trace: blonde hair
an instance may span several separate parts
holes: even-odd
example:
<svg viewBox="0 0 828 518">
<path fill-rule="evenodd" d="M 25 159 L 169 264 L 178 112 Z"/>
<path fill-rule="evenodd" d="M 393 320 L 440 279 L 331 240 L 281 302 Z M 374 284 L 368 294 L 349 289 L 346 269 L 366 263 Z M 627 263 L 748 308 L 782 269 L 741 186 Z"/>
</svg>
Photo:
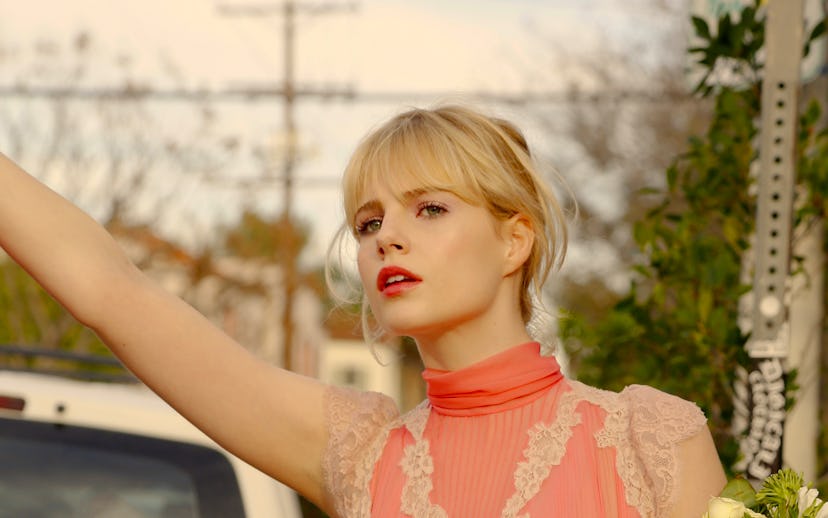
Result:
<svg viewBox="0 0 828 518">
<path fill-rule="evenodd" d="M 522 283 L 519 304 L 524 323 L 528 323 L 537 302 L 541 301 L 541 289 L 552 269 L 560 266 L 566 251 L 567 237 L 565 217 L 556 196 L 543 180 L 521 132 L 511 123 L 463 106 L 449 105 L 430 109 L 414 109 L 401 113 L 367 135 L 359 144 L 346 167 L 342 181 L 345 221 L 331 245 L 327 270 L 329 285 L 336 294 L 331 281 L 332 259 L 336 250 L 340 251 L 336 263 L 341 263 L 341 252 L 344 238 L 355 233 L 355 213 L 364 194 L 371 185 L 384 182 L 395 192 L 402 192 L 401 186 L 415 183 L 430 189 L 450 191 L 468 203 L 487 208 L 494 217 L 504 220 L 520 213 L 530 222 L 535 235 L 533 248 L 522 269 Z M 363 333 L 371 342 L 382 338 L 383 331 L 370 322 L 368 305 L 363 293 Z"/>
</svg>

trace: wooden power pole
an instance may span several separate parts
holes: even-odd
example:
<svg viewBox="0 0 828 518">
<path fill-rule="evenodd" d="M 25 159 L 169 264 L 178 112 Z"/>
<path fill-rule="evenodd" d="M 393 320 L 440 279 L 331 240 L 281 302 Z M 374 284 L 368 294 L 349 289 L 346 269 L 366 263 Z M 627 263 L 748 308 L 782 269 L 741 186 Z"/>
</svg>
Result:
<svg viewBox="0 0 828 518">
<path fill-rule="evenodd" d="M 281 325 L 283 336 L 282 366 L 287 369 L 293 369 L 294 336 L 295 327 L 293 323 L 295 294 L 299 286 L 297 261 L 300 250 L 300 237 L 295 223 L 292 218 L 294 189 L 294 174 L 298 156 L 298 134 L 295 119 L 295 105 L 297 91 L 294 72 L 296 15 L 299 10 L 313 14 L 345 9 L 354 10 L 355 4 L 332 3 L 328 4 L 298 4 L 293 0 L 283 0 L 282 5 L 274 4 L 232 4 L 218 6 L 219 10 L 223 15 L 265 17 L 276 15 L 282 16 L 283 54 L 283 73 L 281 95 L 283 118 L 284 146 L 282 160 L 281 180 L 283 187 L 283 193 L 281 222 L 285 232 L 284 238 L 285 248 L 282 255 L 283 289 L 283 309 L 281 317 Z M 316 92 L 320 94 L 340 95 L 342 92 L 330 90 L 330 92 Z"/>
</svg>

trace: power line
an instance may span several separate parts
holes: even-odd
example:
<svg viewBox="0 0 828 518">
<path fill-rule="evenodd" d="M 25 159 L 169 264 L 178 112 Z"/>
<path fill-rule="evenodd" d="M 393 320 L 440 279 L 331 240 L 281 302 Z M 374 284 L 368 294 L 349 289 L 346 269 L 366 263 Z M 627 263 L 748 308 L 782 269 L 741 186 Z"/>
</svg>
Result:
<svg viewBox="0 0 828 518">
<path fill-rule="evenodd" d="M 346 101 L 350 103 L 389 103 L 412 100 L 426 100 L 461 98 L 510 105 L 552 104 L 617 103 L 666 104 L 698 102 L 699 98 L 687 92 L 681 91 L 615 90 L 592 92 L 564 92 L 502 93 L 486 91 L 357 91 L 351 87 L 333 88 L 294 87 L 291 92 L 293 100 Z M 284 99 L 289 92 L 281 85 L 262 85 L 231 87 L 219 89 L 189 89 L 175 88 L 169 89 L 133 86 L 80 88 L 66 87 L 0 85 L 0 97 L 19 98 L 65 99 L 99 101 L 147 100 L 181 102 L 271 102 L 275 99 Z"/>
<path fill-rule="evenodd" d="M 328 14 L 336 12 L 355 12 L 359 9 L 359 4 L 355 2 L 336 2 L 314 3 L 303 2 L 298 4 L 290 1 L 283 4 L 266 3 L 260 4 L 220 4 L 216 5 L 216 9 L 223 15 L 228 16 L 249 16 L 262 17 L 276 15 L 282 15 L 285 11 L 286 4 L 292 4 L 291 8 L 294 13 L 299 12 L 313 15 Z"/>
</svg>

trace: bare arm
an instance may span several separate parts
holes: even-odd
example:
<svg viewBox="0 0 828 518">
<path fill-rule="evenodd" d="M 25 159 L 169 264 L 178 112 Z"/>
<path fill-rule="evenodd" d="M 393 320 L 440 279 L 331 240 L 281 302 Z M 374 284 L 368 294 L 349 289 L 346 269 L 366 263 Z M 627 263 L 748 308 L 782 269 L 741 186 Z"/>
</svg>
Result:
<svg viewBox="0 0 828 518">
<path fill-rule="evenodd" d="M 184 302 L 162 290 L 133 266 L 110 235 L 90 217 L 20 169 L 0 153 L 0 246 L 80 321 L 94 330 L 132 371 L 187 418 L 229 450 L 265 472 L 298 490 L 318 505 L 323 505 L 321 459 L 327 437 L 322 406 L 324 387 L 320 382 L 285 371 L 259 361 Z"/>
<path fill-rule="evenodd" d="M 701 431 L 678 445 L 679 478 L 675 505 L 672 514 L 672 518 L 698 518 L 704 514 L 707 509 L 707 504 L 711 497 L 717 496 L 726 484 L 726 478 L 712 438 L 708 428 L 704 427 Z"/>
</svg>

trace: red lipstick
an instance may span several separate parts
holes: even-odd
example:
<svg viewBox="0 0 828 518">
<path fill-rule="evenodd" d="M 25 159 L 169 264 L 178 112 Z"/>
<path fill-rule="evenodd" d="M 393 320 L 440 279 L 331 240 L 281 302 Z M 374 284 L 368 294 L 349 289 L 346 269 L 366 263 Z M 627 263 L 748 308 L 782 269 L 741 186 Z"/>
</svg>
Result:
<svg viewBox="0 0 828 518">
<path fill-rule="evenodd" d="M 377 290 L 387 296 L 393 296 L 409 289 L 422 280 L 419 277 L 405 269 L 394 266 L 390 266 L 381 269 L 377 277 Z"/>
</svg>

